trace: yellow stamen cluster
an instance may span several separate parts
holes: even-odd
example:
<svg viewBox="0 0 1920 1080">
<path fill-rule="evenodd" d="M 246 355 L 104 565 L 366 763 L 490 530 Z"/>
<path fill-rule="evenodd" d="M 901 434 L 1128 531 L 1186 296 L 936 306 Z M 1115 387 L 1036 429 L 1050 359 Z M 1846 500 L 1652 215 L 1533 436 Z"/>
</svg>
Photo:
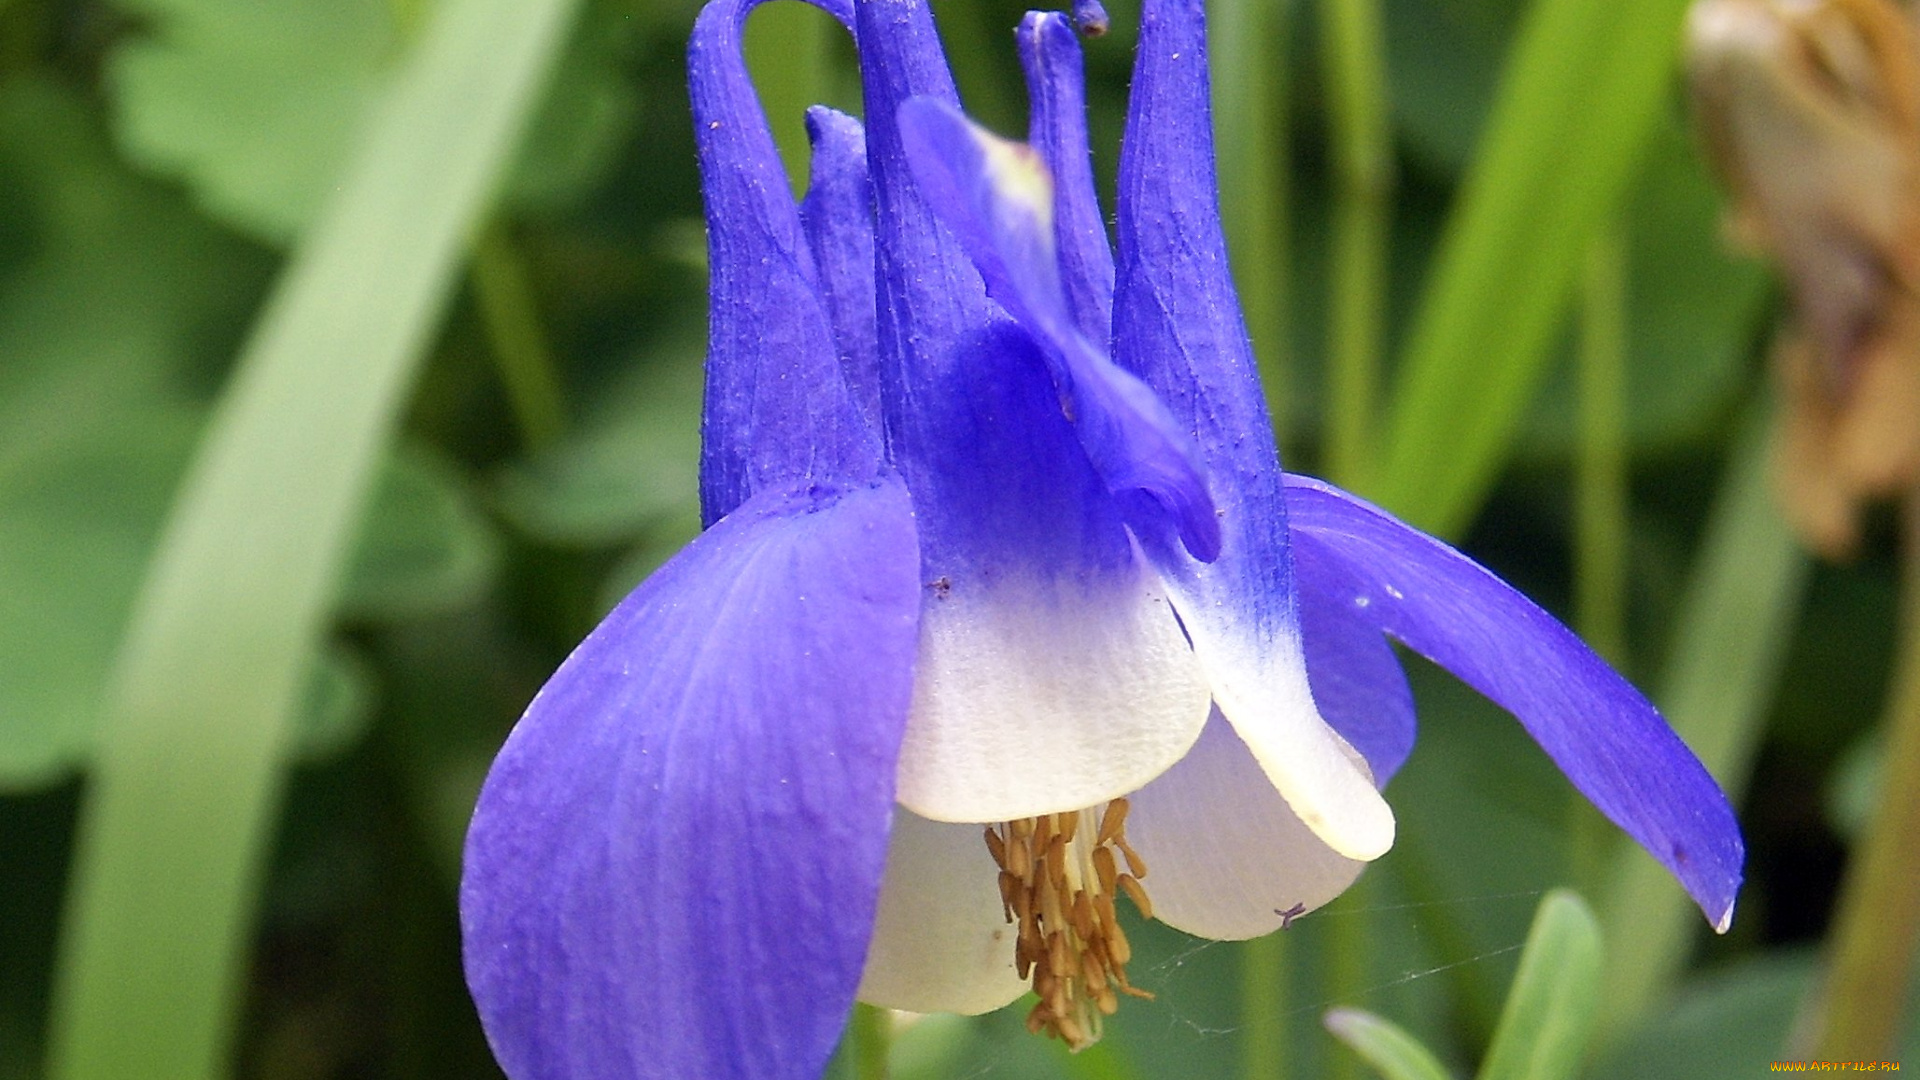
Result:
<svg viewBox="0 0 1920 1080">
<path fill-rule="evenodd" d="M 1115 895 L 1127 893 L 1144 918 L 1152 918 L 1152 907 L 1139 880 L 1147 874 L 1145 863 L 1125 839 L 1126 799 L 1114 799 L 1099 813 L 1091 809 L 1012 821 L 985 829 L 985 841 L 999 869 L 998 882 L 1007 921 L 1018 925 L 1015 960 L 1020 978 L 1031 979 L 1039 1000 L 1026 1018 L 1029 1031 L 1060 1038 L 1076 1051 L 1094 1043 L 1101 1035 L 1102 1017 L 1116 1012 L 1119 993 L 1149 999 L 1154 995 L 1129 985 L 1125 970 L 1131 948 L 1116 918 Z"/>
</svg>

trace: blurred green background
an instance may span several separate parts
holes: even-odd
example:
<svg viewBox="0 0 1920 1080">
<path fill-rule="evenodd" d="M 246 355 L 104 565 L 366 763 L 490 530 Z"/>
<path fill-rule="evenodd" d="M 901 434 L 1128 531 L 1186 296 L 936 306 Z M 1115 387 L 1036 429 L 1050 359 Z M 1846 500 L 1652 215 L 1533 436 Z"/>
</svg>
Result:
<svg viewBox="0 0 1920 1080">
<path fill-rule="evenodd" d="M 464 822 L 493 751 L 541 681 L 610 604 L 693 534 L 706 268 L 682 59 L 693 0 L 0 0 L 0 1077 L 452 1078 L 497 1076 L 459 976 L 455 890 Z M 1595 819 L 1510 718 L 1417 660 L 1421 743 L 1390 791 L 1402 838 L 1349 895 L 1267 943 L 1225 946 L 1141 926 L 1133 979 L 1159 998 L 1125 1007 L 1098 1050 L 1074 1057 L 1021 1031 L 1019 1014 L 929 1019 L 896 1040 L 899 1078 L 1358 1076 L 1359 1063 L 1319 1026 L 1328 1007 L 1357 1005 L 1407 1025 L 1460 1073 L 1480 1058 L 1541 894 L 1569 883 L 1600 911 L 1610 962 L 1592 1077 L 1747 1077 L 1779 1056 L 1809 983 L 1849 848 L 1874 800 L 1877 723 L 1896 642 L 1897 563 L 1891 514 L 1870 521 L 1865 554 L 1846 568 L 1809 565 L 1787 539 L 1761 482 L 1766 350 L 1781 306 L 1764 268 L 1722 253 L 1718 197 L 1695 149 L 1674 75 L 1682 4 L 1669 0 L 1219 0 L 1214 31 L 1225 215 L 1290 468 L 1329 474 L 1451 538 L 1582 630 L 1665 708 L 1741 805 L 1751 859 L 1733 932 L 1716 939 L 1672 884 Z M 852 45 L 817 11 L 778 3 L 756 15 L 748 45 L 779 137 L 794 152 L 804 103 L 859 107 Z M 1025 128 L 1012 36 L 1021 3 L 935 2 L 968 109 L 1003 133 Z M 1112 33 L 1086 47 L 1097 170 L 1110 193 L 1137 10 L 1114 2 Z"/>
</svg>

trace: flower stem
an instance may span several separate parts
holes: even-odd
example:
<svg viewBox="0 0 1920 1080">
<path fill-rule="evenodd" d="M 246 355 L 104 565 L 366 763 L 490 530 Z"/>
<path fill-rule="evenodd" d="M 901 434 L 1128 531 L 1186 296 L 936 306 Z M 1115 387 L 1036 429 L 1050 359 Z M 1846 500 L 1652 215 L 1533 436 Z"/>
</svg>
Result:
<svg viewBox="0 0 1920 1080">
<path fill-rule="evenodd" d="M 1628 519 L 1626 424 L 1626 272 L 1624 248 L 1617 230 L 1603 234 L 1588 250 L 1582 283 L 1578 370 L 1579 434 L 1576 473 L 1576 623 L 1584 640 L 1616 667 L 1626 666 L 1625 598 Z M 1576 887 L 1591 894 L 1601 888 L 1613 840 L 1612 829 L 1584 798 L 1574 792 L 1570 800 L 1569 837 L 1571 878 Z"/>
<path fill-rule="evenodd" d="M 1338 917 L 1328 920 L 1326 956 L 1331 1001 L 1346 1004 L 1357 1003 L 1370 985 L 1368 974 L 1371 959 L 1370 920 L 1366 913 L 1371 904 L 1370 897 L 1372 889 L 1364 872 L 1344 894 Z M 1331 1055 L 1327 1074 L 1339 1080 L 1360 1080 L 1364 1075 L 1359 1057 L 1348 1052 Z"/>
<path fill-rule="evenodd" d="M 1902 593 L 1899 654 L 1888 701 L 1886 755 L 1879 803 L 1864 840 L 1853 855 L 1839 903 L 1831 964 L 1817 1009 L 1813 1044 L 1821 1057 L 1859 1059 L 1884 1057 L 1892 1051 L 1905 1004 L 1916 942 L 1920 942 L 1920 492 L 1914 492 L 1902 503 Z"/>
<path fill-rule="evenodd" d="M 1617 233 L 1604 234 L 1589 250 L 1584 274 L 1579 352 L 1579 447 L 1576 482 L 1577 494 L 1576 612 L 1581 634 L 1594 649 L 1618 667 L 1626 663 L 1625 607 L 1628 522 L 1626 410 L 1626 272 L 1624 248 Z"/>
<path fill-rule="evenodd" d="M 1336 176 L 1331 308 L 1329 339 L 1331 427 L 1327 447 L 1328 471 L 1337 482 L 1349 487 L 1363 487 L 1370 463 L 1386 307 L 1385 286 L 1392 166 L 1383 39 L 1378 0 L 1321 0 L 1321 48 L 1331 108 Z"/>
<path fill-rule="evenodd" d="M 1241 948 L 1242 1072 L 1244 1080 L 1285 1080 L 1290 1075 L 1285 1028 L 1288 970 L 1286 965 L 1288 949 L 1284 933 L 1276 932 L 1245 942 Z"/>
<path fill-rule="evenodd" d="M 1248 333 L 1253 345 L 1276 437 L 1284 445 L 1288 422 L 1286 403 L 1291 355 L 1291 175 L 1288 165 L 1291 124 L 1289 97 L 1292 0 L 1211 0 L 1209 22 L 1214 29 L 1212 50 L 1214 119 L 1221 193 L 1221 214 Z"/>
<path fill-rule="evenodd" d="M 852 1044 L 855 1080 L 887 1080 L 891 1032 L 891 1017 L 886 1009 L 862 1003 L 856 1003 L 850 1022 L 849 1034 Z"/>
<path fill-rule="evenodd" d="M 564 411 L 555 363 L 540 320 L 529 269 L 503 223 L 496 217 L 479 232 L 472 245 L 470 272 L 475 298 L 523 446 L 533 451 L 550 445 L 558 439 L 565 428 Z"/>
</svg>

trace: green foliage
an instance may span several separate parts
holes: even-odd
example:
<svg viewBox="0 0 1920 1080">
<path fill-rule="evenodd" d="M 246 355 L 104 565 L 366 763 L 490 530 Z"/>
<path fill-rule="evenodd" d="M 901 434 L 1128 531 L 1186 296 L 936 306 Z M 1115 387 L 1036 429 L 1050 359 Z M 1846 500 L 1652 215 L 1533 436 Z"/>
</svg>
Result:
<svg viewBox="0 0 1920 1080">
<path fill-rule="evenodd" d="M 1375 1069 L 1384 1080 L 1450 1080 L 1449 1074 L 1431 1052 L 1409 1033 L 1386 1019 L 1360 1009 L 1333 1009 L 1326 1014 L 1324 1022 L 1330 1031 Z"/>
<path fill-rule="evenodd" d="M 450 0 L 407 60 L 385 106 L 367 116 L 354 155 L 266 310 L 173 508 L 118 658 L 89 788 L 67 936 L 60 961 L 50 1053 L 52 1075 L 79 1080 L 141 1074 L 167 1080 L 207 1076 L 224 1057 L 235 1008 L 232 984 L 300 688 L 325 623 L 327 604 L 411 374 L 439 317 L 462 254 L 569 20 L 572 5 Z"/>
<path fill-rule="evenodd" d="M 1590 909 L 1572 891 L 1551 891 L 1540 904 L 1499 1024 L 1478 1075 L 1479 1080 L 1566 1080 L 1577 1073 L 1598 1017 L 1603 959 L 1599 925 Z"/>
<path fill-rule="evenodd" d="M 108 83 L 116 101 L 117 136 L 129 158 L 157 174 L 183 179 L 213 216 L 260 239 L 289 244 L 319 211 L 355 153 L 363 119 L 387 97 L 408 43 L 446 0 L 289 0 L 264 5 L 246 0 L 139 0 L 126 6 L 141 19 L 142 32 L 113 53 Z M 638 114 L 635 89 L 618 75 L 623 26 L 610 12 L 583 21 L 572 47 L 555 72 L 506 187 L 510 198 L 533 209 L 562 209 L 602 176 Z"/>
</svg>

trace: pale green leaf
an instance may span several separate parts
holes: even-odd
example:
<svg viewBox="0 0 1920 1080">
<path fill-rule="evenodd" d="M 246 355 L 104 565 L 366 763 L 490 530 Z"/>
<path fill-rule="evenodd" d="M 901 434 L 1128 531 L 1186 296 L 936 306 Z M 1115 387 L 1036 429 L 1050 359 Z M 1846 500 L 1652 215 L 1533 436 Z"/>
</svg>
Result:
<svg viewBox="0 0 1920 1080">
<path fill-rule="evenodd" d="M 1450 1080 L 1450 1076 L 1435 1056 L 1413 1036 L 1387 1019 L 1361 1009 L 1339 1008 L 1327 1011 L 1323 1021 L 1327 1029 L 1366 1061 L 1385 1080 Z"/>
<path fill-rule="evenodd" d="M 450 295 L 466 243 L 508 162 L 576 5 L 570 0 L 449 0 L 435 14 L 276 289 L 175 503 L 131 620 L 82 814 L 54 995 L 49 1074 L 57 1080 L 204 1080 L 225 1071 L 260 862 L 271 828 L 307 664 L 325 629 L 329 601 L 418 361 Z"/>
<path fill-rule="evenodd" d="M 1569 1080 L 1577 1074 L 1599 1013 L 1603 956 L 1599 924 L 1583 900 L 1569 890 L 1550 891 L 1539 906 L 1494 1037 L 1477 1076 L 1479 1080 Z"/>
</svg>

